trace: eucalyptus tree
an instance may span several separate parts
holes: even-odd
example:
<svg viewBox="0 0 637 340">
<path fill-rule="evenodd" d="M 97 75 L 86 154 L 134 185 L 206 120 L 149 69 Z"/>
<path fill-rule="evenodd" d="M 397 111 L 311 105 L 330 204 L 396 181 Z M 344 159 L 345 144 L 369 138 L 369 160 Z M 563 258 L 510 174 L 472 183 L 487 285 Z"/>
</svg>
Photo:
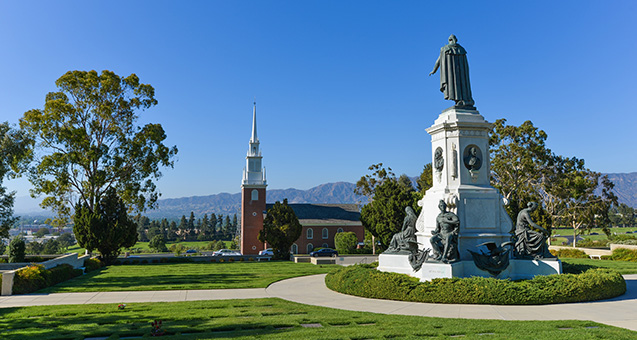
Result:
<svg viewBox="0 0 637 340">
<path fill-rule="evenodd" d="M 160 167 L 172 167 L 178 148 L 164 145 L 166 134 L 160 124 L 137 125 L 140 111 L 151 108 L 157 104 L 154 88 L 150 85 L 141 83 L 135 74 L 122 78 L 111 71 L 104 70 L 99 74 L 95 71 L 69 71 L 56 81 L 58 91 L 48 93 L 45 98 L 44 108 L 27 111 L 20 121 L 20 126 L 35 140 L 36 151 L 27 175 L 33 186 L 32 196 L 45 195 L 41 207 L 51 209 L 57 213 L 56 225 L 61 225 L 67 221 L 75 204 L 79 203 L 93 211 L 109 189 L 113 189 L 130 210 L 142 211 L 155 207 L 159 195 L 154 182 L 161 176 Z"/>
<path fill-rule="evenodd" d="M 11 226 L 16 222 L 17 218 L 13 216 L 13 209 L 15 192 L 8 192 L 6 187 L 2 186 L 3 181 L 5 177 L 12 178 L 18 177 L 26 160 L 27 162 L 32 151 L 31 147 L 33 142 L 26 133 L 20 130 L 11 127 L 8 122 L 0 123 L 0 238 L 9 238 L 8 232 Z"/>
</svg>

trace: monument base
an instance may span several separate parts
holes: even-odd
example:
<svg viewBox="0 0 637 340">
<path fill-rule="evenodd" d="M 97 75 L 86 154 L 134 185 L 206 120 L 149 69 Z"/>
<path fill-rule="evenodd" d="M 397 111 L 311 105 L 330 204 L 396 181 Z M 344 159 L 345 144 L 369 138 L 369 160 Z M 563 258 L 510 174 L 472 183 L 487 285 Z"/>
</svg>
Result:
<svg viewBox="0 0 637 340">
<path fill-rule="evenodd" d="M 517 280 L 522 279 L 531 279 L 539 275 L 562 274 L 562 268 L 560 259 L 535 260 L 527 260 L 511 259 L 508 267 L 496 276 L 478 268 L 473 261 L 460 261 L 448 264 L 433 262 L 424 262 L 420 270 L 414 271 L 411 266 L 408 259 L 408 255 L 386 254 L 380 254 L 378 270 L 386 272 L 392 272 L 406 274 L 418 278 L 421 282 L 428 281 L 437 278 L 451 278 L 455 277 L 464 278 L 477 276 L 480 277 Z"/>
</svg>

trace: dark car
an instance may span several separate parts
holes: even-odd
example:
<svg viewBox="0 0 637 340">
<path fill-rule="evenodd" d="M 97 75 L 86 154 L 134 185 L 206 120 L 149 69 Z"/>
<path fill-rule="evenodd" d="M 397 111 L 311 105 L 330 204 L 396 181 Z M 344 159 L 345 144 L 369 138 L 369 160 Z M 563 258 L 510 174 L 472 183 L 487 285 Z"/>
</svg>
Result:
<svg viewBox="0 0 637 340">
<path fill-rule="evenodd" d="M 336 250 L 329 248 L 322 248 L 322 249 L 315 251 L 310 252 L 309 256 L 310 255 L 312 257 L 327 257 L 338 256 L 338 252 Z"/>
<path fill-rule="evenodd" d="M 185 252 L 188 253 L 197 253 L 197 250 L 195 249 L 189 249 Z"/>
</svg>

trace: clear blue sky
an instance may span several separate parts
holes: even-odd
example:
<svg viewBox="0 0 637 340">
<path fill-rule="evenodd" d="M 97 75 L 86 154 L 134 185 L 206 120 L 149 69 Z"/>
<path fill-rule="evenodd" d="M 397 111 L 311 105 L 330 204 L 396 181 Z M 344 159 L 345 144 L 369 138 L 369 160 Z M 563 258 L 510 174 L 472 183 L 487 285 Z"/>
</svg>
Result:
<svg viewBox="0 0 637 340">
<path fill-rule="evenodd" d="M 637 37 L 637 1 L 297 1 L 0 1 L 0 120 L 16 124 L 26 110 L 43 107 L 46 92 L 57 90 L 53 82 L 68 70 L 111 70 L 122 76 L 134 73 L 154 87 L 159 104 L 141 114 L 141 122 L 160 122 L 167 132 L 169 145 L 178 145 L 179 153 L 174 169 L 165 169 L 158 186 L 163 198 L 238 192 L 250 134 L 253 98 L 257 100 L 258 129 L 270 188 L 309 188 L 326 182 L 357 181 L 371 164 L 382 162 L 396 172 L 416 176 L 431 159 L 430 139 L 425 131 L 443 109 L 451 105 L 438 90 L 439 75 L 428 77 L 440 50 L 452 32 L 468 52 L 473 93 L 477 108 L 489 122 L 503 117 L 516 126 L 529 119 L 549 134 L 548 146 L 559 154 L 584 158 L 589 168 L 603 172 L 637 172 L 637 157 L 632 152 L 637 124 Z M 25 179 L 3 183 L 22 197 L 28 194 L 29 186 Z"/>
</svg>

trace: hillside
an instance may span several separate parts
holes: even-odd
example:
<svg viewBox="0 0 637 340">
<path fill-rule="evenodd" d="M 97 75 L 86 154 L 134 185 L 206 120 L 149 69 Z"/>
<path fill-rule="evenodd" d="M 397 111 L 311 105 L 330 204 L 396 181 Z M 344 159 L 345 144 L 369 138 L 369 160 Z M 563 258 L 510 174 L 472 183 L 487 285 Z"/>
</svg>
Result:
<svg viewBox="0 0 637 340">
<path fill-rule="evenodd" d="M 221 194 L 168 199 L 163 199 L 159 200 L 159 209 L 145 213 L 150 218 L 177 218 L 183 215 L 187 215 L 192 211 L 197 216 L 214 213 L 218 214 L 231 215 L 240 212 L 241 198 L 240 193 L 233 194 L 225 193 Z M 276 189 L 268 190 L 266 195 L 268 203 L 273 203 L 287 198 L 289 203 L 357 203 L 366 198 L 357 196 L 354 192 L 355 184 L 346 182 L 338 182 L 336 183 L 328 183 L 306 190 L 292 189 Z"/>
</svg>

